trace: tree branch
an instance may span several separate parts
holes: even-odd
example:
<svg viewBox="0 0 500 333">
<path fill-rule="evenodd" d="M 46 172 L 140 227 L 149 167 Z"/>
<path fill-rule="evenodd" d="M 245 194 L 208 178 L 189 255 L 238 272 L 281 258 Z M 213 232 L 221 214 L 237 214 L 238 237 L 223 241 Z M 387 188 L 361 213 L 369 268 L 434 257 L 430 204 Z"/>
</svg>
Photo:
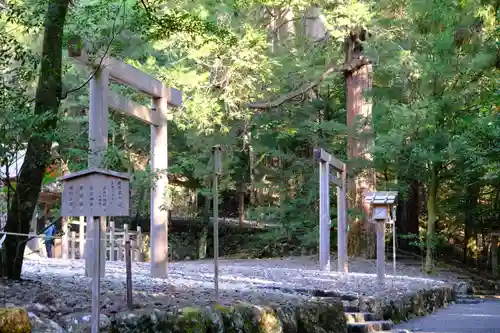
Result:
<svg viewBox="0 0 500 333">
<path fill-rule="evenodd" d="M 313 81 L 309 83 L 303 85 L 298 89 L 278 98 L 273 101 L 263 102 L 263 101 L 246 104 L 248 108 L 257 109 L 268 109 L 276 107 L 305 93 L 314 88 L 324 81 L 329 74 L 336 72 L 351 72 L 357 70 L 362 67 L 371 63 L 369 59 L 362 56 L 358 58 L 354 59 L 350 62 L 341 66 L 335 65 L 329 67 L 324 71 L 320 77 Z"/>
<path fill-rule="evenodd" d="M 120 6 L 115 14 L 115 18 L 113 22 L 111 34 L 111 38 L 105 49 L 104 53 L 101 57 L 100 61 L 96 69 L 94 69 L 90 76 L 84 83 L 79 86 L 75 88 L 70 89 L 66 91 L 61 94 L 61 101 L 67 98 L 69 94 L 73 93 L 80 90 L 84 87 L 94 78 L 98 71 L 102 68 L 102 64 L 110 49 L 116 37 L 120 34 L 124 27 L 124 24 L 119 32 L 115 32 L 116 26 L 116 20 L 118 17 L 121 10 L 122 6 L 124 7 L 124 13 L 126 9 L 126 4 L 125 0 L 124 0 Z"/>
</svg>

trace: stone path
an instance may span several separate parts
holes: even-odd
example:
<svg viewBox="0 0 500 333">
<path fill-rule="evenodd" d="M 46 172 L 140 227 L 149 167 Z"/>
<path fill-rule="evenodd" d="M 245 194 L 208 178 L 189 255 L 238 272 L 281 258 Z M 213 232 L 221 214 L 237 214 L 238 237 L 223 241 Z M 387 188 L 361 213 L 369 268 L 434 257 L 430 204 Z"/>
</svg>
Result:
<svg viewBox="0 0 500 333">
<path fill-rule="evenodd" d="M 279 289 L 305 289 L 322 290 L 343 295 L 399 298 L 406 293 L 446 284 L 443 280 L 420 277 L 410 268 L 400 265 L 399 272 L 404 276 L 388 277 L 387 287 L 379 287 L 376 282 L 375 265 L 374 261 L 354 260 L 350 262 L 350 273 L 347 279 L 335 272 L 319 271 L 317 262 L 307 257 L 261 260 L 220 260 L 220 286 L 222 301 L 233 303 L 236 299 L 259 303 L 268 298 L 283 298 L 283 294 Z M 133 275 L 134 297 L 139 304 L 156 302 L 166 306 L 204 306 L 211 303 L 213 295 L 213 264 L 211 260 L 193 261 L 177 262 L 169 264 L 169 279 L 156 279 L 150 277 L 149 263 L 133 263 Z M 69 308 L 90 306 L 90 279 L 84 276 L 84 260 L 73 260 L 41 259 L 39 260 L 25 260 L 23 271 L 23 278 L 38 283 L 34 288 L 39 290 L 29 290 L 28 284 L 16 289 L 9 288 L 14 299 L 22 299 L 22 293 L 28 293 L 28 300 L 45 288 L 54 289 L 51 293 L 55 299 L 68 299 L 67 294 L 71 295 Z M 113 299 L 107 303 L 117 303 L 117 298 L 123 298 L 125 286 L 125 266 L 123 262 L 106 262 L 106 275 L 102 280 L 102 291 Z M 293 298 L 306 295 L 288 295 Z"/>
<path fill-rule="evenodd" d="M 475 304 L 454 304 L 445 309 L 441 309 L 428 316 L 414 319 L 406 323 L 396 326 L 397 329 L 406 329 L 411 332 L 430 333 L 500 333 L 500 300 L 486 299 L 485 301 Z"/>
</svg>

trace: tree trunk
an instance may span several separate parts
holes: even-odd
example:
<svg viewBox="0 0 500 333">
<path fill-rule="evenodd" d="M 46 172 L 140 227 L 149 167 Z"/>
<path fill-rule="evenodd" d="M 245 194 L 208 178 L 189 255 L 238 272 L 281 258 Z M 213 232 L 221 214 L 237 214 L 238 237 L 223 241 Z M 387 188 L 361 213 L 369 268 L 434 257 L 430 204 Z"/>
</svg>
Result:
<svg viewBox="0 0 500 333">
<path fill-rule="evenodd" d="M 366 165 L 356 166 L 358 162 L 372 160 L 367 151 L 371 144 L 371 126 L 372 110 L 371 101 L 365 98 L 364 94 L 371 89 L 371 65 L 365 65 L 359 69 L 346 74 L 346 100 L 348 135 L 348 158 L 350 163 L 349 170 L 350 175 L 348 189 L 349 206 L 358 210 L 361 214 L 360 218 L 350 220 L 351 227 L 349 234 L 349 251 L 351 255 L 359 255 L 363 254 L 368 258 L 374 258 L 376 253 L 375 224 L 369 223 L 368 218 L 370 211 L 369 205 L 364 202 L 364 193 L 375 190 L 375 172 L 371 169 L 366 169 Z M 361 29 L 357 32 L 352 32 L 345 42 L 346 52 L 346 64 L 362 55 L 362 47 L 358 40 L 364 41 L 366 32 Z M 364 170 L 354 175 L 353 171 L 357 167 Z"/>
<path fill-rule="evenodd" d="M 466 197 L 464 209 L 465 209 L 464 228 L 463 258 L 463 263 L 467 265 L 468 259 L 468 253 L 469 255 L 468 246 L 469 240 L 471 236 L 471 231 L 474 231 L 475 220 L 477 216 L 476 212 L 477 208 L 478 200 L 480 189 L 479 183 L 475 180 L 473 183 L 468 185 L 466 189 Z"/>
<path fill-rule="evenodd" d="M 238 192 L 238 216 L 239 224 L 240 228 L 243 228 L 244 224 L 245 216 L 245 191 L 246 187 L 244 182 L 243 181 L 240 185 L 240 189 Z"/>
<path fill-rule="evenodd" d="M 41 121 L 37 126 L 40 130 L 29 138 L 24 161 L 20 171 L 17 186 L 16 197 L 11 204 L 5 229 L 8 232 L 29 234 L 30 222 L 38 200 L 44 173 L 50 161 L 51 155 L 52 135 L 57 125 L 59 108 L 62 89 L 61 75 L 63 29 L 70 0 L 51 0 L 48 5 L 44 26 L 44 34 L 41 66 L 40 73 L 35 99 L 35 116 Z M 0 272 L 2 276 L 12 279 L 20 279 L 24 252 L 27 237 L 8 235 L 5 240 L 1 257 Z"/>
<path fill-rule="evenodd" d="M 431 172 L 430 182 L 428 188 L 427 208 L 428 212 L 427 226 L 426 249 L 426 253 L 425 270 L 427 273 L 431 273 L 433 268 L 433 255 L 435 244 L 435 225 L 437 217 L 437 194 L 439 182 L 437 169 L 436 165 L 432 164 L 430 172 Z"/>
<path fill-rule="evenodd" d="M 327 31 L 324 22 L 324 18 L 321 12 L 321 8 L 315 5 L 309 7 L 306 12 L 304 16 L 305 35 L 313 41 L 319 41 L 323 39 L 327 36 Z"/>
<path fill-rule="evenodd" d="M 398 204 L 396 214 L 396 227 L 399 234 L 404 235 L 410 234 L 419 235 L 419 211 L 420 207 L 419 184 L 418 180 L 409 180 L 407 196 L 405 199 L 401 199 Z M 409 244 L 414 240 L 412 240 L 400 237 L 398 246 L 403 249 L 409 251 L 417 252 L 417 249 Z"/>
<path fill-rule="evenodd" d="M 198 237 L 198 259 L 205 259 L 207 254 L 207 246 L 208 230 L 210 223 L 210 209 L 211 199 L 207 194 L 204 198 L 203 221 L 202 229 Z"/>
</svg>

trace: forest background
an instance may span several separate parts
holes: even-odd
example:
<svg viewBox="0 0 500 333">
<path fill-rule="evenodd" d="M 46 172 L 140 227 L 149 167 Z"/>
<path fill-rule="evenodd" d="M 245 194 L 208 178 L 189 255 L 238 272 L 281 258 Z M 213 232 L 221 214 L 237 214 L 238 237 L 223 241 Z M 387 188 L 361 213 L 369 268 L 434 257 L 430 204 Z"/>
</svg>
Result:
<svg viewBox="0 0 500 333">
<path fill-rule="evenodd" d="M 500 227 L 500 149 L 498 20 L 500 1 L 474 0 L 287 1 L 225 0 L 216 1 L 98 0 L 17 0 L 0 2 L 0 69 L 2 73 L 0 101 L 0 156 L 3 164 L 11 164 L 28 142 L 27 165 L 17 181 L 4 184 L 2 211 L 8 215 L 10 230 L 24 230 L 34 210 L 41 183 L 47 185 L 54 181 L 50 173 L 30 172 L 45 169 L 54 162 L 50 147 L 57 141 L 57 162 L 66 171 L 77 171 L 88 167 L 88 135 L 89 77 L 93 74 L 68 60 L 66 45 L 77 34 L 93 52 L 118 57 L 184 92 L 183 106 L 170 111 L 169 136 L 169 199 L 164 206 L 175 216 L 200 218 L 202 228 L 194 237 L 201 247 L 197 254 L 206 255 L 208 222 L 211 208 L 211 149 L 217 143 L 224 147 L 221 183 L 221 216 L 237 218 L 242 229 L 246 219 L 278 225 L 270 231 L 255 233 L 250 247 L 257 253 L 315 252 L 318 241 L 318 169 L 311 150 L 320 146 L 349 164 L 349 254 L 374 256 L 373 231 L 360 204 L 362 188 L 399 191 L 400 197 L 397 213 L 398 247 L 426 255 L 426 270 L 432 270 L 434 257 L 445 255 L 480 267 L 490 260 L 490 232 Z M 150 172 L 150 127 L 111 110 L 109 118 L 109 138 L 104 167 L 132 174 L 131 224 L 140 224 L 148 230 L 149 192 L 154 175 Z M 110 88 L 144 105 L 151 104 L 147 97 L 113 82 Z M 332 228 L 336 226 L 334 191 L 332 187 Z M 61 62 L 62 72 L 46 70 Z M 18 238 L 8 237 L 13 245 L 22 241 Z"/>
</svg>

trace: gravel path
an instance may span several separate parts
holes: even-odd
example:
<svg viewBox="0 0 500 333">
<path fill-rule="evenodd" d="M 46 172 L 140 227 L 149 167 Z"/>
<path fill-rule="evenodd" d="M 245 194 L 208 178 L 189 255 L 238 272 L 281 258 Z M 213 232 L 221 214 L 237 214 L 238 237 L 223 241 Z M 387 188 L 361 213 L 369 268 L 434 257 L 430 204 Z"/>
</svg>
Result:
<svg viewBox="0 0 500 333">
<path fill-rule="evenodd" d="M 411 330 L 415 332 L 428 333 L 500 333 L 500 300 L 486 300 L 485 302 L 474 304 L 454 304 L 447 308 L 439 310 L 428 316 L 415 319 L 403 324 L 395 326 L 395 328 Z"/>
<path fill-rule="evenodd" d="M 420 278 L 418 268 L 401 265 L 397 270 L 404 276 L 389 277 L 387 287 L 378 287 L 376 283 L 375 263 L 367 260 L 350 260 L 350 273 L 347 279 L 334 272 L 319 271 L 317 262 L 309 257 L 292 258 L 265 260 L 220 260 L 220 280 L 221 302 L 226 303 L 242 300 L 254 303 L 287 302 L 296 303 L 297 299 L 304 299 L 307 295 L 288 292 L 281 290 L 311 289 L 326 290 L 341 295 L 359 295 L 395 298 L 412 291 L 446 284 L 447 276 L 443 280 Z M 51 317 L 77 311 L 88 311 L 90 307 L 90 285 L 91 279 L 84 276 L 84 260 L 37 259 L 39 260 L 25 260 L 23 268 L 23 282 L 0 281 L 0 302 L 36 308 L 43 312 L 48 312 Z M 144 307 L 153 304 L 158 308 L 168 308 L 172 306 L 204 306 L 211 303 L 213 295 L 213 262 L 209 260 L 178 262 L 169 264 L 169 279 L 150 278 L 148 263 L 133 263 L 133 276 L 134 302 L 137 307 Z M 102 305 L 103 313 L 115 313 L 124 309 L 125 281 L 125 266 L 123 262 L 106 262 L 106 275 L 102 282 Z"/>
</svg>

